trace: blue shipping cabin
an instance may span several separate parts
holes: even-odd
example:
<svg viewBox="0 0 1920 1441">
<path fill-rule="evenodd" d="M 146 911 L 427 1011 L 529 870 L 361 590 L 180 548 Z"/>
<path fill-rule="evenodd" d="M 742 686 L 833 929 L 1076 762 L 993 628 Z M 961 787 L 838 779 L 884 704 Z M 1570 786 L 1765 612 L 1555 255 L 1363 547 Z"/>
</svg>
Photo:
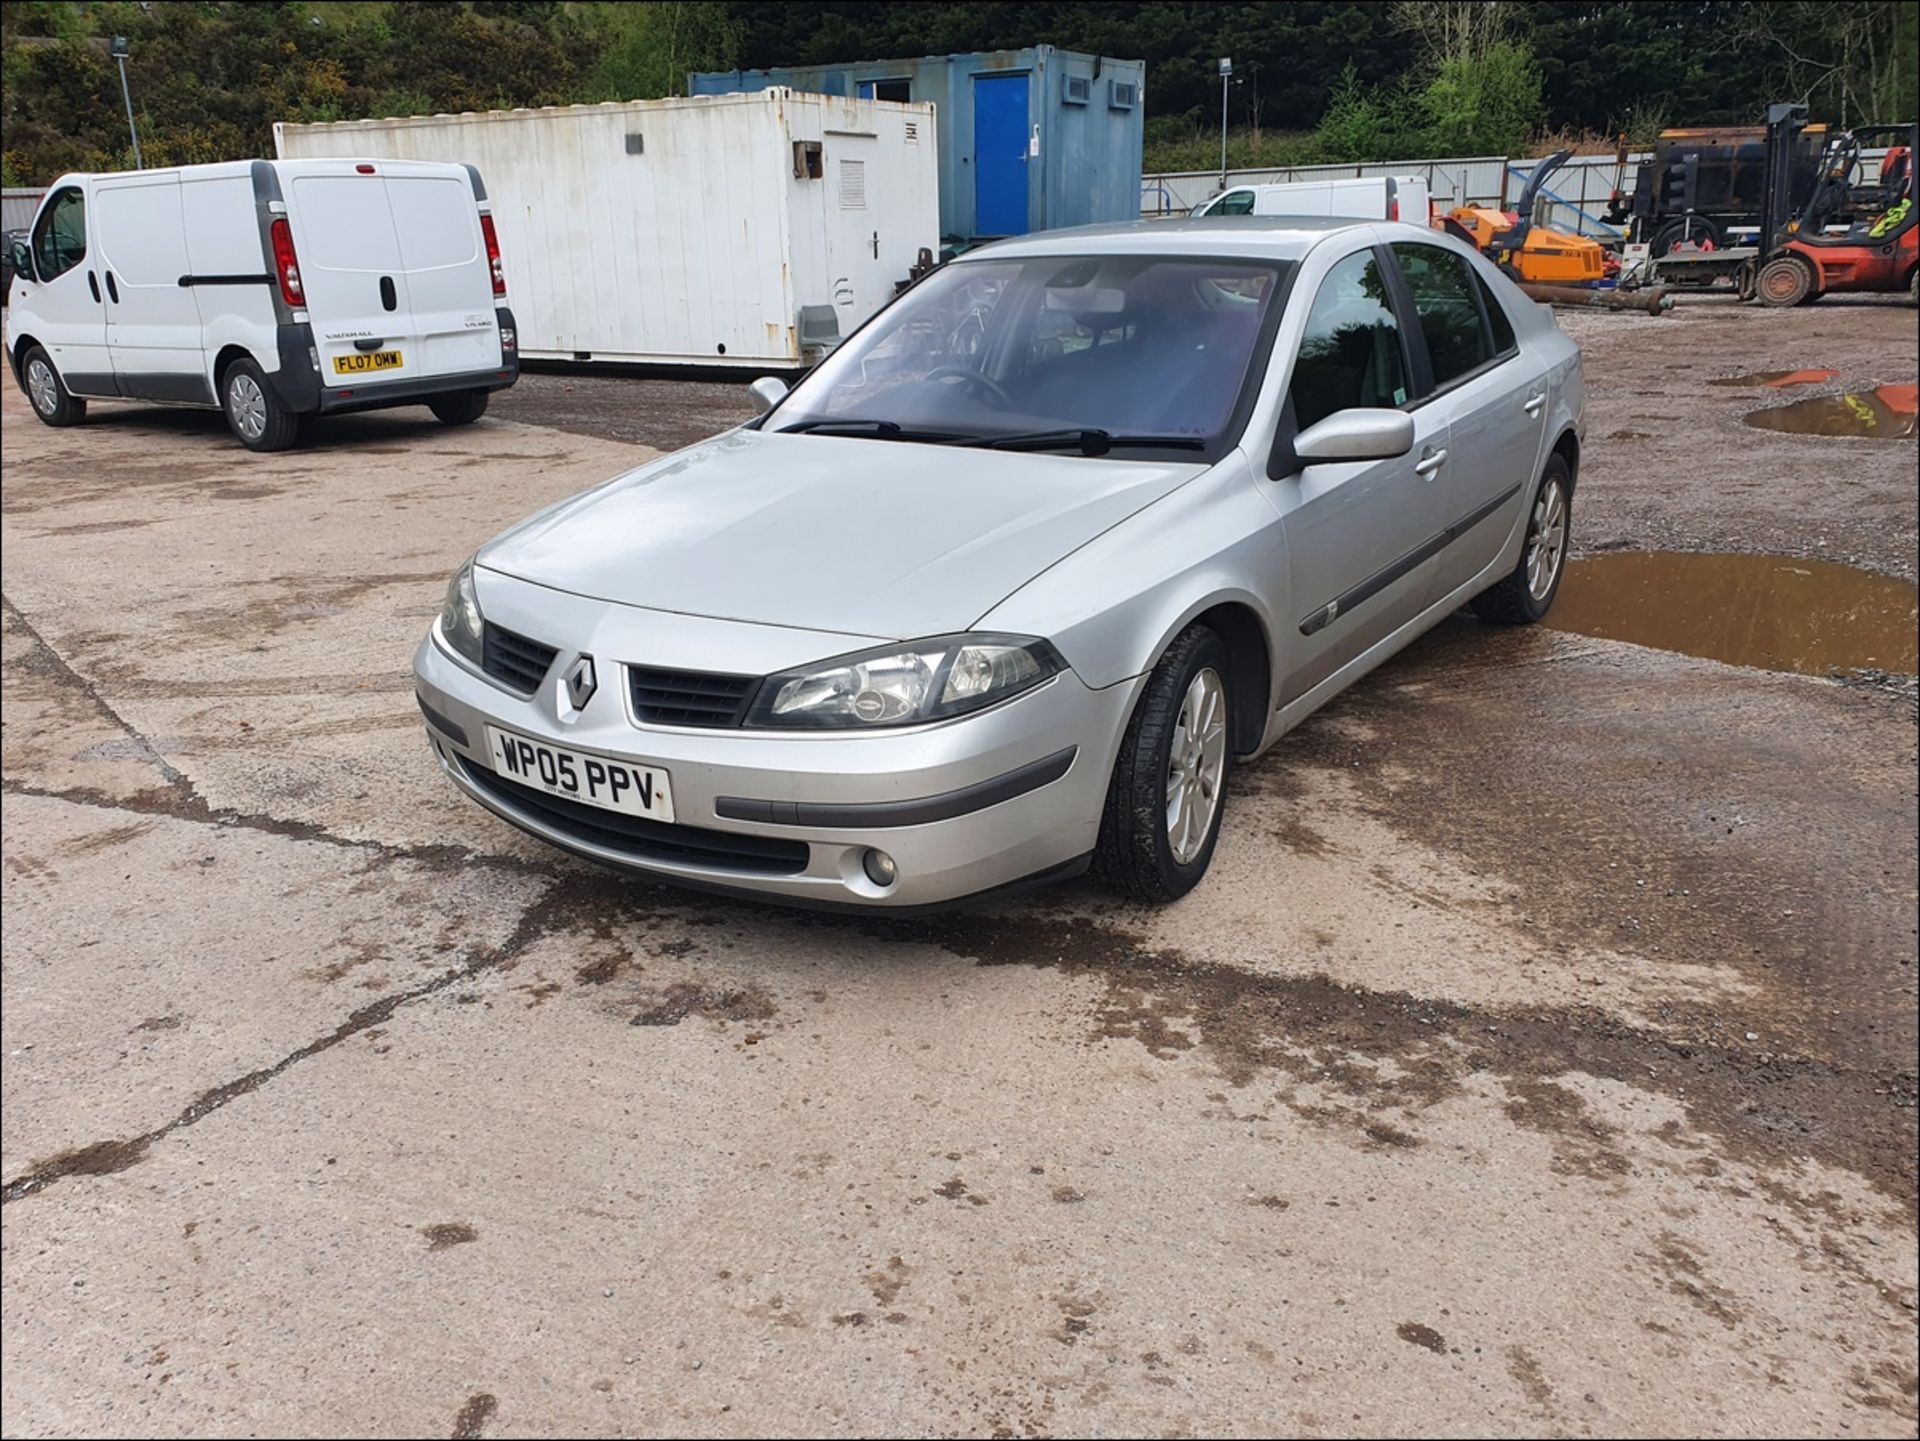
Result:
<svg viewBox="0 0 1920 1441">
<path fill-rule="evenodd" d="M 690 95 L 754 92 L 773 85 L 829 95 L 935 103 L 938 139 L 941 230 L 948 239 L 970 241 L 1080 224 L 1137 219 L 1140 213 L 1145 64 L 1039 46 L 1030 49 L 689 75 Z"/>
</svg>

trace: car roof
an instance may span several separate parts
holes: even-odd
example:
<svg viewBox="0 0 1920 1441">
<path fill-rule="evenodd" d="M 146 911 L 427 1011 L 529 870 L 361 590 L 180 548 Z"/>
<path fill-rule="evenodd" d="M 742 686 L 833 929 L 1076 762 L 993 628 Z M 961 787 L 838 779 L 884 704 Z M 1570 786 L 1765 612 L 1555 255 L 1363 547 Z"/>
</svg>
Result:
<svg viewBox="0 0 1920 1441">
<path fill-rule="evenodd" d="M 1131 254 L 1259 257 L 1269 259 L 1299 260 L 1317 245 L 1333 237 L 1350 233 L 1371 236 L 1387 223 L 1347 217 L 1246 215 L 1242 216 L 1211 216 L 1063 228 L 995 242 L 967 252 L 959 259 Z M 1416 227 L 1395 224 L 1392 229 L 1420 234 Z"/>
</svg>

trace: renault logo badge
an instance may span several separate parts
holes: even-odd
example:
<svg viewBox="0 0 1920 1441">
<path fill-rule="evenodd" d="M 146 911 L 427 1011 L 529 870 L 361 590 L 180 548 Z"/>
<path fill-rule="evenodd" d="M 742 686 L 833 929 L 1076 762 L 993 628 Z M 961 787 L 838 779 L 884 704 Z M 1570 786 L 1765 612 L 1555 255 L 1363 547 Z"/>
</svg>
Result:
<svg viewBox="0 0 1920 1441">
<path fill-rule="evenodd" d="M 567 697 L 575 710 L 583 709 L 598 688 L 593 661 L 590 655 L 582 654 L 564 674 L 563 681 Z"/>
</svg>

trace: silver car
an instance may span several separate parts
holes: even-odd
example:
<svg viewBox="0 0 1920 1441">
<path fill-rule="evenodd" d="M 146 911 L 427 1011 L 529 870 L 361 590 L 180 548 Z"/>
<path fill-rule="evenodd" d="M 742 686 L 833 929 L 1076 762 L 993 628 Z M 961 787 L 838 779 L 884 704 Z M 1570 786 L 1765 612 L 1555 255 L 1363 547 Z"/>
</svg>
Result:
<svg viewBox="0 0 1920 1441">
<path fill-rule="evenodd" d="M 1533 623 L 1551 606 L 1562 574 L 1579 463 L 1583 388 L 1578 347 L 1470 247 L 1409 225 L 1244 217 L 1060 231 L 988 246 L 933 272 L 862 328 L 792 390 L 759 381 L 760 419 L 549 508 L 487 544 L 451 579 L 445 609 L 415 656 L 418 696 L 435 754 L 457 787 L 507 821 L 570 852 L 668 880 L 807 903 L 910 909 L 1094 869 L 1127 897 L 1177 899 L 1206 873 L 1221 825 L 1227 775 L 1462 603 L 1493 623 Z"/>
</svg>

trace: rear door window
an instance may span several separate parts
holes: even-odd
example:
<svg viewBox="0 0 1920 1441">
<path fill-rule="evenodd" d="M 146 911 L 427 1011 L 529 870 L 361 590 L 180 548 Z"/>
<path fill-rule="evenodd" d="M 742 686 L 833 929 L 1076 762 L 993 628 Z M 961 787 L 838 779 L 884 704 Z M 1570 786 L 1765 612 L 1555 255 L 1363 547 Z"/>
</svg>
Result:
<svg viewBox="0 0 1920 1441">
<path fill-rule="evenodd" d="M 1431 364 L 1435 388 L 1443 388 L 1493 360 L 1497 352 L 1481 306 L 1476 280 L 1465 257 L 1437 246 L 1397 242 L 1391 247 L 1410 291 Z"/>
<path fill-rule="evenodd" d="M 78 188 L 69 188 L 59 192 L 42 213 L 34 229 L 32 245 L 36 268 L 41 282 L 48 282 L 81 262 L 87 253 L 87 238 L 84 195 Z"/>
<path fill-rule="evenodd" d="M 459 178 L 387 177 L 386 190 L 403 262 L 408 271 L 453 267 L 476 262 L 480 252 L 476 204 L 470 184 Z"/>
<path fill-rule="evenodd" d="M 1377 257 L 1371 250 L 1354 253 L 1338 262 L 1323 281 L 1309 314 L 1289 390 L 1296 424 L 1302 430 L 1337 411 L 1354 408 L 1395 408 L 1407 403 L 1409 389 L 1400 329 Z"/>
<path fill-rule="evenodd" d="M 1504 355 L 1517 347 L 1517 340 L 1510 319 L 1493 286 L 1476 271 L 1475 275 L 1491 328 L 1495 355 Z"/>
</svg>

